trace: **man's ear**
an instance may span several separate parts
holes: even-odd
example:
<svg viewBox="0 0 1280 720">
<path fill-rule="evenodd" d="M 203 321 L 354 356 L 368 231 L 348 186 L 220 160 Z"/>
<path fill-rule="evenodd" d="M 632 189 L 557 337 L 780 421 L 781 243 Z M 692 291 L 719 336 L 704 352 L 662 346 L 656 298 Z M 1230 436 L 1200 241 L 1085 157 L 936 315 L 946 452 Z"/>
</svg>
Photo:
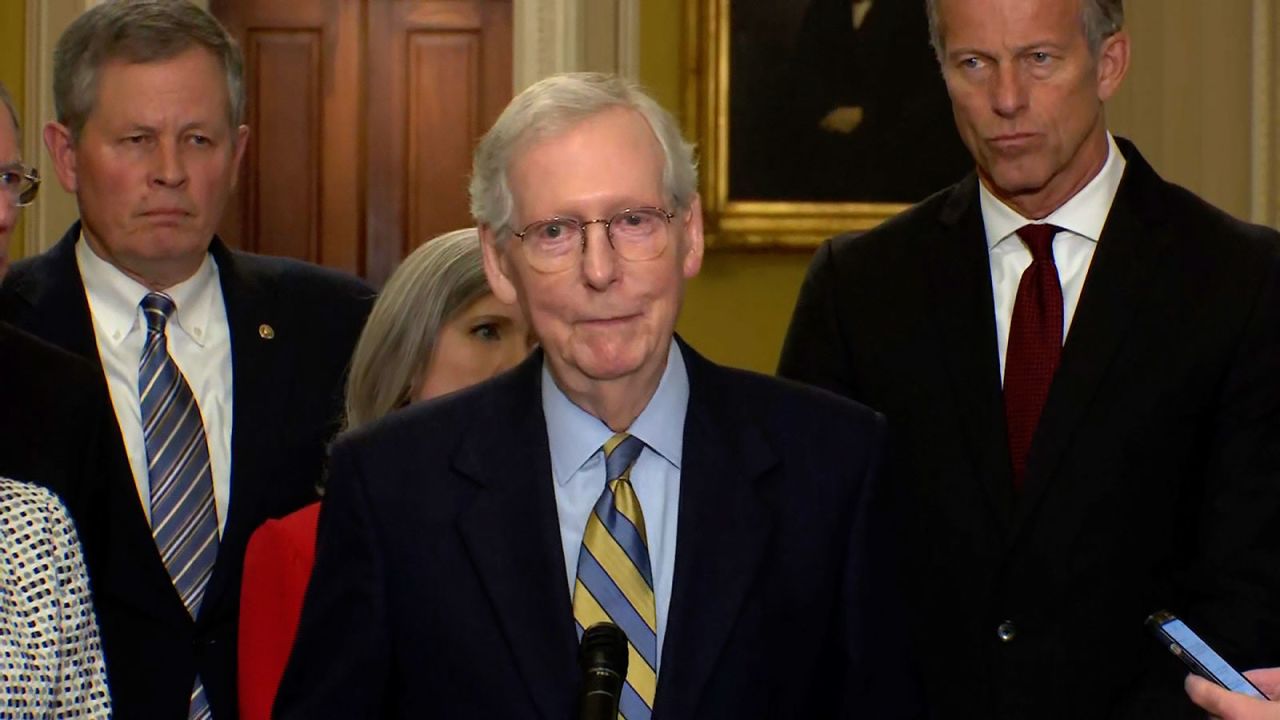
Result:
<svg viewBox="0 0 1280 720">
<path fill-rule="evenodd" d="M 236 130 L 234 134 L 234 145 L 232 149 L 233 154 L 231 180 L 231 188 L 235 188 L 240 177 L 240 168 L 250 133 L 250 128 L 246 125 L 240 125 Z"/>
<path fill-rule="evenodd" d="M 478 229 L 483 257 L 484 271 L 491 290 L 497 299 L 506 304 L 515 304 L 518 294 L 510 275 L 511 270 L 505 256 L 504 249 L 498 246 L 498 241 L 492 227 L 488 225 L 480 225 Z"/>
<path fill-rule="evenodd" d="M 60 184 L 66 192 L 73 194 L 77 192 L 78 185 L 75 141 L 69 128 L 57 122 L 48 122 L 43 129 L 43 139 L 54 164 L 54 170 Z"/>
<path fill-rule="evenodd" d="M 700 195 L 696 194 L 687 212 L 687 217 L 683 219 L 684 255 L 681 261 L 683 274 L 686 279 L 691 279 L 699 273 L 703 258 L 705 247 L 705 241 L 703 229 L 703 220 L 700 199 Z"/>
<path fill-rule="evenodd" d="M 1098 94 L 1101 101 L 1106 102 L 1115 94 L 1127 73 L 1130 60 L 1130 42 L 1128 33 L 1123 28 L 1104 40 L 1099 50 L 1097 69 Z"/>
</svg>

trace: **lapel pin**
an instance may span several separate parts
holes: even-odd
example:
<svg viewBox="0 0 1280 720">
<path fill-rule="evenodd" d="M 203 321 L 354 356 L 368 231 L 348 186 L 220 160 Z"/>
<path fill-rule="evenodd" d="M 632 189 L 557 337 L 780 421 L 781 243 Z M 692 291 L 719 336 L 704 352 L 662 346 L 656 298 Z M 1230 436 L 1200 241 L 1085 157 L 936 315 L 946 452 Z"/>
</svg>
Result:
<svg viewBox="0 0 1280 720">
<path fill-rule="evenodd" d="M 271 325 L 264 323 L 258 327 L 259 334 L 262 339 L 269 340 L 273 339 L 275 336 L 275 331 Z"/>
</svg>

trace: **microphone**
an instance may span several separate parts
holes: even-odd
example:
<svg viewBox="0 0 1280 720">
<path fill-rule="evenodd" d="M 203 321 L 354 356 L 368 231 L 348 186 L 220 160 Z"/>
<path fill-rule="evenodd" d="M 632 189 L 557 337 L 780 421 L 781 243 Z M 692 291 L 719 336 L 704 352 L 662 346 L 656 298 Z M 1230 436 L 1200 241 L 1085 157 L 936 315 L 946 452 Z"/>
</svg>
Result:
<svg viewBox="0 0 1280 720">
<path fill-rule="evenodd" d="M 601 622 L 593 625 L 584 632 L 580 645 L 579 664 L 582 671 L 583 683 L 580 704 L 579 720 L 618 720 L 619 702 L 628 664 L 627 638 L 624 632 L 613 623 Z"/>
</svg>

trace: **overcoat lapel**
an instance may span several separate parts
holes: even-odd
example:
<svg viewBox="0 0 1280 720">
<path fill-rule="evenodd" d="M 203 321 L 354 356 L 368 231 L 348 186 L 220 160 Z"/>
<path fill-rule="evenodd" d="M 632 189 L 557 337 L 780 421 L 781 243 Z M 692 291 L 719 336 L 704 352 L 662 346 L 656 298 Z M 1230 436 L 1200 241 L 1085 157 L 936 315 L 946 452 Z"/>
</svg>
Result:
<svg viewBox="0 0 1280 720">
<path fill-rule="evenodd" d="M 778 462 L 759 428 L 743 422 L 743 415 L 732 410 L 732 395 L 718 385 L 722 371 L 679 342 L 689 376 L 690 395 L 685 427 L 674 579 L 655 703 L 655 713 L 694 717 L 698 710 L 698 699 L 726 643 L 748 593 L 753 589 L 758 568 L 772 532 L 767 493 L 778 489 L 769 487 L 768 471 Z"/>
<path fill-rule="evenodd" d="M 297 344 L 290 341 L 289 318 L 282 316 L 274 278 L 247 271 L 221 240 L 215 238 L 209 250 L 217 264 L 231 340 L 233 406 L 229 505 L 220 547 L 244 548 L 261 504 L 259 496 L 271 479 L 251 476 L 255 469 L 268 465 L 270 458 L 263 456 L 275 446 L 283 410 L 292 392 L 289 369 L 296 361 Z M 228 589 L 235 586 L 240 563 L 226 560 L 219 555 L 201 609 L 201 618 L 205 618 L 205 609 L 215 613 L 224 606 L 223 600 Z M 230 608 L 239 603 L 236 599 L 224 607 Z"/>
<path fill-rule="evenodd" d="M 1007 533 L 1011 522 L 1014 504 L 1011 469 L 1007 445 L 988 248 L 978 200 L 978 179 L 972 174 L 954 188 L 941 213 L 937 234 L 927 239 L 923 261 L 928 267 L 932 296 L 930 300 L 939 334 L 939 360 L 947 366 L 955 399 L 956 420 L 972 454 L 972 469 L 984 488 L 1000 527 Z"/>
<path fill-rule="evenodd" d="M 477 483 L 475 501 L 461 514 L 458 525 L 468 552 L 486 590 L 496 618 L 535 705 L 546 720 L 558 720 L 572 716 L 575 709 L 567 700 L 575 697 L 578 678 L 575 660 L 577 643 L 560 538 L 547 435 L 540 394 L 542 353 L 537 351 L 506 379 L 506 392 L 493 393 L 478 417 L 498 421 L 511 432 L 506 436 L 483 424 L 470 434 L 455 456 L 456 469 Z"/>
<path fill-rule="evenodd" d="M 106 567 L 94 577 L 94 590 L 102 604 L 118 604 L 178 623 L 188 623 L 190 619 L 160 557 L 130 469 L 123 461 L 125 454 L 122 438 L 117 427 L 115 436 L 106 441 L 116 443 L 123 464 L 105 478 L 105 507 L 89 511 L 99 514 L 90 525 L 99 537 L 85 538 L 90 554 L 101 558 Z M 26 313 L 41 308 L 39 317 L 14 317 L 15 321 L 48 341 L 85 358 L 103 372 L 87 298 L 75 256 L 75 247 L 81 235 L 81 223 L 75 222 L 55 246 L 34 261 L 40 266 L 5 291 L 18 299 L 25 307 L 9 308 L 10 312 Z M 149 586 L 155 591 L 139 591 Z"/>
<path fill-rule="evenodd" d="M 1056 373 L 1031 446 L 1026 483 L 1015 521 L 1014 533 L 1024 527 L 1052 482 L 1082 418 L 1134 321 L 1135 313 L 1153 287 L 1153 271 L 1165 261 L 1168 235 L 1160 214 L 1158 198 L 1152 196 L 1163 183 L 1132 145 L 1118 139 L 1126 156 L 1126 169 L 1090 266 L 1086 281 L 1063 348 L 1060 365 Z"/>
</svg>

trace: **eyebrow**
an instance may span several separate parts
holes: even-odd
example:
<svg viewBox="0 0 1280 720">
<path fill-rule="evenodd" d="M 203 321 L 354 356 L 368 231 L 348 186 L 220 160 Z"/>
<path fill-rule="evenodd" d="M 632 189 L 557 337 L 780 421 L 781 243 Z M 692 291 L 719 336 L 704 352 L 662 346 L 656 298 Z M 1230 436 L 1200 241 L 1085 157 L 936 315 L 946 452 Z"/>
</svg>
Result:
<svg viewBox="0 0 1280 720">
<path fill-rule="evenodd" d="M 1044 40 L 1012 48 L 1012 54 L 1016 56 L 1025 54 L 1029 52 L 1043 50 L 1052 50 L 1060 52 L 1065 51 L 1065 46 L 1057 42 Z M 962 47 L 947 52 L 948 59 L 969 56 L 996 57 L 996 53 L 971 47 Z"/>
</svg>

